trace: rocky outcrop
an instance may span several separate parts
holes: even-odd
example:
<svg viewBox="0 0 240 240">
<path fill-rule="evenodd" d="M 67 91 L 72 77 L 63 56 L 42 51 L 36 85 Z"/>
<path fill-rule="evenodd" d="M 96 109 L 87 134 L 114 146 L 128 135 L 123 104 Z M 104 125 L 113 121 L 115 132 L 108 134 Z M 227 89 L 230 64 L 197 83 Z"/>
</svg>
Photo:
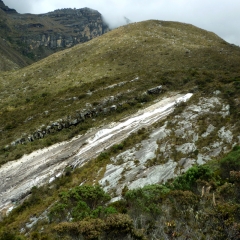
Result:
<svg viewBox="0 0 240 240">
<path fill-rule="evenodd" d="M 158 93 L 162 92 L 162 90 L 163 90 L 161 85 L 156 87 L 155 87 L 148 90 L 147 91 L 148 94 L 160 94 Z"/>
<path fill-rule="evenodd" d="M 13 147 L 17 146 L 19 144 L 23 144 L 27 142 L 32 142 L 36 140 L 44 138 L 46 134 L 47 135 L 60 131 L 65 128 L 68 128 L 72 126 L 75 126 L 82 123 L 89 118 L 94 118 L 100 115 L 108 115 L 116 111 L 120 108 L 125 107 L 123 106 L 129 103 L 125 101 L 119 101 L 118 96 L 110 96 L 103 99 L 103 101 L 94 107 L 89 103 L 86 104 L 87 109 L 81 109 L 76 111 L 75 115 L 70 116 L 63 118 L 42 126 L 34 132 L 29 135 L 25 135 L 14 141 L 9 145 L 5 146 L 5 149 L 8 149 L 10 146 Z M 153 94 L 161 93 L 162 89 L 162 86 L 158 86 L 150 89 L 143 93 L 143 95 L 148 94 L 150 95 Z M 69 99 L 66 99 L 66 101 L 73 101 L 78 100 L 77 96 Z M 32 120 L 33 117 L 28 117 L 25 123 Z M 44 111 L 44 114 L 48 114 L 48 111 Z"/>
<path fill-rule="evenodd" d="M 14 26 L 24 33 L 27 32 L 27 34 L 23 34 L 22 41 L 28 45 L 32 51 L 41 47 L 53 49 L 60 48 L 66 48 L 71 47 L 79 43 L 82 43 L 101 35 L 109 30 L 107 25 L 103 21 L 101 14 L 97 11 L 87 8 L 82 9 L 68 9 L 56 10 L 52 12 L 45 14 L 39 15 L 37 16 L 38 22 L 34 21 L 24 24 Z M 62 28 L 58 29 L 47 26 L 50 22 L 55 27 L 58 25 Z M 43 21 L 39 21 L 40 19 L 44 19 L 48 21 L 47 24 Z"/>
<path fill-rule="evenodd" d="M 205 98 L 201 98 L 193 104 L 185 107 L 180 114 L 177 109 L 181 108 L 181 104 L 177 104 L 176 112 L 160 127 L 153 130 L 147 139 L 137 144 L 132 148 L 125 151 L 111 158 L 111 163 L 107 165 L 104 176 L 99 182 L 106 192 L 114 192 L 116 198 L 113 200 L 118 200 L 125 186 L 131 189 L 142 187 L 151 184 L 161 183 L 173 178 L 181 173 L 186 172 L 189 168 L 195 164 L 201 165 L 214 158 L 218 158 L 232 149 L 233 146 L 240 143 L 240 139 L 239 134 L 236 130 L 234 125 L 229 125 L 228 118 L 230 114 L 229 109 L 229 105 L 226 105 L 221 98 L 214 93 L 213 97 Z"/>
<path fill-rule="evenodd" d="M 85 121 L 86 119 L 96 117 L 101 114 L 110 114 L 110 112 L 115 111 L 116 111 L 117 107 L 116 105 L 111 105 L 113 106 L 105 107 L 99 106 L 95 108 L 89 109 L 84 109 L 80 110 L 73 116 L 69 116 L 69 117 L 57 120 L 54 122 L 49 123 L 47 126 L 45 125 L 42 126 L 34 132 L 32 134 L 23 136 L 20 138 L 12 142 L 11 145 L 13 147 L 19 144 L 23 144 L 27 142 L 32 142 L 36 140 L 44 138 L 47 135 L 52 134 L 65 128 L 68 128 L 72 126 L 75 126 Z M 9 145 L 4 148 L 9 148 L 10 146 Z"/>
<path fill-rule="evenodd" d="M 4 11 L 4 12 L 8 14 L 13 14 L 18 12 L 14 9 L 12 9 L 5 5 L 3 1 L 1 0 L 0 1 L 0 9 Z"/>
<path fill-rule="evenodd" d="M 175 101 L 187 101 L 193 94 L 185 94 L 187 95 L 177 94 L 170 97 L 165 98 L 146 108 L 141 110 L 128 118 L 116 123 L 113 122 L 103 128 L 93 129 L 85 134 L 76 137 L 69 141 L 59 143 L 24 156 L 18 160 L 9 162 L 0 168 L 0 211 L 5 208 L 11 207 L 12 204 L 27 196 L 33 186 L 40 186 L 48 182 L 52 182 L 56 178 L 64 174 L 64 169 L 67 167 L 75 168 L 76 167 L 81 166 L 99 155 L 104 149 L 108 149 L 112 146 L 121 142 L 125 139 L 130 136 L 131 133 L 137 132 L 144 127 L 145 128 L 165 117 L 173 111 L 175 105 Z M 150 152 L 154 150 L 156 144 L 152 144 L 154 145 L 148 150 L 150 158 L 155 154 Z M 50 126 L 57 127 L 57 123 L 54 123 Z M 142 161 L 147 158 L 142 155 Z M 171 164 L 167 167 L 170 171 Z M 155 140 L 158 136 L 154 136 Z M 142 176 L 143 173 L 138 172 Z M 154 181 L 154 176 L 151 177 Z M 122 170 L 121 166 L 118 167 Z"/>
<path fill-rule="evenodd" d="M 109 31 L 109 28 L 103 20 L 102 15 L 97 11 L 89 8 L 75 9 L 62 9 L 44 14 L 20 14 L 16 12 L 16 10 L 8 8 L 1 0 L 0 3 L 0 10 L 4 11 L 7 14 L 0 14 L 5 16 L 0 16 L 0 37 L 7 39 L 11 42 L 11 46 L 18 51 L 21 56 L 23 55 L 29 60 L 35 61 L 48 56 L 56 51 L 71 47 L 77 44 L 86 42 Z"/>
</svg>

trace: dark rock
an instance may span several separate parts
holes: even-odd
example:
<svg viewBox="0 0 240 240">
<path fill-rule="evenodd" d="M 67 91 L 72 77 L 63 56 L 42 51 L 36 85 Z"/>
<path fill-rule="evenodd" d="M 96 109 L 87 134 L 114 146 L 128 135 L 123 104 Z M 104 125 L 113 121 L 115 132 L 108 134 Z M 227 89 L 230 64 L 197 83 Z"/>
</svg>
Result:
<svg viewBox="0 0 240 240">
<path fill-rule="evenodd" d="M 98 116 L 98 112 L 96 108 L 93 108 L 92 111 L 92 115 L 93 117 Z"/>
<path fill-rule="evenodd" d="M 5 13 L 10 14 L 15 14 L 18 12 L 14 9 L 12 9 L 5 5 L 3 1 L 1 0 L 0 1 L 0 9 L 4 11 Z"/>
<path fill-rule="evenodd" d="M 61 124 L 59 124 L 57 128 L 58 130 L 62 130 L 63 129 L 63 125 Z"/>
<path fill-rule="evenodd" d="M 112 105 L 110 108 L 111 111 L 113 111 L 117 110 L 117 106 L 116 105 Z"/>
<path fill-rule="evenodd" d="M 33 142 L 34 140 L 34 139 L 33 135 L 29 135 L 31 136 L 28 136 L 28 140 L 29 142 Z"/>
<path fill-rule="evenodd" d="M 154 88 L 152 88 L 148 90 L 147 91 L 148 94 L 159 94 L 162 90 L 162 85 L 158 86 Z"/>
<path fill-rule="evenodd" d="M 51 126 L 54 127 L 56 126 L 57 128 L 59 125 L 59 123 L 58 122 L 54 122 L 54 124 L 53 122 Z"/>
<path fill-rule="evenodd" d="M 92 116 L 91 111 L 90 110 L 86 110 L 84 113 L 85 118 L 91 118 Z"/>
<path fill-rule="evenodd" d="M 83 112 L 80 114 L 82 119 L 85 120 L 85 116 Z"/>
<path fill-rule="evenodd" d="M 48 132 L 48 134 L 51 128 L 51 126 L 49 124 L 46 128 L 46 132 Z"/>
<path fill-rule="evenodd" d="M 69 124 L 72 125 L 77 125 L 78 123 L 78 119 L 74 119 L 70 121 Z"/>
</svg>

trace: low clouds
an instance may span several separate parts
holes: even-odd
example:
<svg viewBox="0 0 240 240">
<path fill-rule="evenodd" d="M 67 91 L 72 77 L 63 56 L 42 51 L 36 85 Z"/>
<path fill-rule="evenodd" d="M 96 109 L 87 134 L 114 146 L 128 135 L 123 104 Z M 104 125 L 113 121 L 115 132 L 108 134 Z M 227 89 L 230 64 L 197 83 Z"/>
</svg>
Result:
<svg viewBox="0 0 240 240">
<path fill-rule="evenodd" d="M 104 17 L 106 21 L 110 23 L 111 27 L 116 27 L 124 23 L 123 17 L 125 16 L 134 22 L 150 19 L 154 19 L 174 21 L 185 22 L 215 33 L 227 41 L 240 46 L 240 31 L 239 27 L 240 17 L 240 0 L 234 0 L 229 1 L 225 0 L 147 0 L 95 0 L 70 0 L 66 1 L 54 0 L 23 0 L 19 1 L 13 0 L 3 0 L 5 4 L 11 8 L 15 8 L 20 13 L 44 13 L 62 8 L 79 8 L 88 7 L 99 11 Z"/>
</svg>

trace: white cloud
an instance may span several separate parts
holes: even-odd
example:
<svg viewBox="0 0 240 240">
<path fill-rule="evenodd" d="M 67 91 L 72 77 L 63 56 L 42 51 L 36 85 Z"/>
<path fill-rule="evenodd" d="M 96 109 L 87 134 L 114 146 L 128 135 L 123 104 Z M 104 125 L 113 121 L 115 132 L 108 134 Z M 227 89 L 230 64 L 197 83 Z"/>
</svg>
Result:
<svg viewBox="0 0 240 240">
<path fill-rule="evenodd" d="M 112 26 L 116 26 L 122 24 L 123 15 L 133 21 L 140 21 L 150 19 L 168 20 L 189 23 L 209 31 L 212 31 L 227 41 L 240 45 L 240 32 L 239 28 L 240 16 L 240 0 L 156 0 L 70 0 L 66 1 L 56 0 L 23 0 L 19 1 L 13 0 L 3 0 L 5 4 L 21 13 L 31 12 L 32 13 L 44 13 L 61 8 L 79 8 L 88 7 L 99 11 Z"/>
</svg>

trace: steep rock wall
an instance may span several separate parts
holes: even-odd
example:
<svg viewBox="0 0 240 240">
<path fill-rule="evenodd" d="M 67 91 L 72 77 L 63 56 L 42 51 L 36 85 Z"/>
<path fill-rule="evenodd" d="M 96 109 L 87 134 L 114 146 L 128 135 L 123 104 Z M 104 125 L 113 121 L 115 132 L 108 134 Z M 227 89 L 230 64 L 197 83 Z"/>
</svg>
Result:
<svg viewBox="0 0 240 240">
<path fill-rule="evenodd" d="M 19 58 L 23 58 L 27 62 L 24 66 L 28 64 L 46 57 L 59 50 L 71 47 L 77 44 L 86 42 L 107 32 L 110 30 L 106 23 L 104 22 L 101 14 L 97 11 L 89 8 L 75 9 L 61 9 L 51 12 L 43 14 L 19 14 L 15 9 L 11 9 L 5 5 L 3 1 L 0 1 L 0 38 L 7 42 L 10 50 L 12 49 L 19 54 Z M 0 65 L 0 70 L 9 70 L 9 67 L 5 67 Z M 14 63 L 17 63 L 18 67 L 23 67 L 23 65 L 14 59 Z M 11 70 L 17 67 L 10 67 Z M 0 50 L 2 50 L 1 45 Z"/>
<path fill-rule="evenodd" d="M 48 22 L 33 22 L 26 24 L 21 25 L 17 25 L 16 28 L 23 32 L 26 32 L 28 34 L 23 34 L 22 41 L 28 45 L 32 50 L 39 48 L 40 46 L 45 47 L 52 49 L 61 48 L 65 48 L 73 46 L 79 43 L 82 43 L 101 35 L 109 30 L 107 25 L 103 21 L 101 14 L 97 11 L 87 8 L 81 9 L 68 9 L 56 10 L 52 12 L 45 14 L 39 15 L 38 17 L 43 19 L 47 19 L 53 26 L 61 28 L 56 29 L 50 27 Z"/>
</svg>

